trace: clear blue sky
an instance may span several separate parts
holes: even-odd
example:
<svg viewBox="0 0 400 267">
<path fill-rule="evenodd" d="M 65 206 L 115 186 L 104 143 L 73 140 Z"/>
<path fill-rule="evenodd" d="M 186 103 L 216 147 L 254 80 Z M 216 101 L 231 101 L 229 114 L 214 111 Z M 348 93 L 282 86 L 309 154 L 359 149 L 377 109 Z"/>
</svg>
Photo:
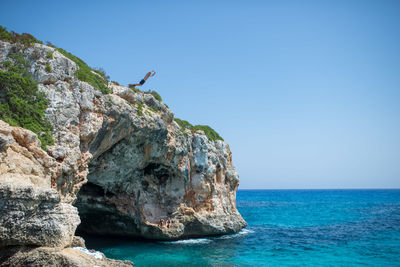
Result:
<svg viewBox="0 0 400 267">
<path fill-rule="evenodd" d="M 218 131 L 230 145 L 234 162 L 240 175 L 240 188 L 400 188 L 400 1 L 379 0 L 291 1 L 286 0 L 268 1 L 31 1 L 2 0 L 0 12 L 0 24 L 17 32 L 27 32 L 44 41 L 48 40 L 85 60 L 91 66 L 104 68 L 113 80 L 126 84 L 139 81 L 148 70 L 155 69 L 158 74 L 146 83 L 143 89 L 157 90 L 177 116 L 194 124 L 208 124 Z"/>
</svg>

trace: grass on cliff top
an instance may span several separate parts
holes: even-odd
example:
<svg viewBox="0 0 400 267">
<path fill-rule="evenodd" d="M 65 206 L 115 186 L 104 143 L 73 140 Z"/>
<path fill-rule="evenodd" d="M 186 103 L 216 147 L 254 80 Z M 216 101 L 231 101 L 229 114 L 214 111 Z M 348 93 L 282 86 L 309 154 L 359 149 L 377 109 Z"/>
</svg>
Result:
<svg viewBox="0 0 400 267">
<path fill-rule="evenodd" d="M 103 69 L 94 69 L 88 66 L 84 61 L 61 48 L 57 48 L 48 41 L 48 45 L 56 49 L 65 56 L 73 61 L 78 65 L 79 69 L 75 73 L 76 78 L 82 81 L 87 82 L 104 94 L 110 93 L 111 91 L 108 87 L 108 78 Z M 0 40 L 8 41 L 9 42 L 22 44 L 25 48 L 30 46 L 34 43 L 44 44 L 39 40 L 30 34 L 26 33 L 19 34 L 12 31 L 8 32 L 5 27 L 0 26 Z"/>
<path fill-rule="evenodd" d="M 43 93 L 38 91 L 38 85 L 33 79 L 31 75 L 27 70 L 28 63 L 24 59 L 21 54 L 12 54 L 8 56 L 14 60 L 3 62 L 3 67 L 7 69 L 7 71 L 0 71 L 0 119 L 1 119 L 13 126 L 19 126 L 36 133 L 42 144 L 42 149 L 46 150 L 46 146 L 54 144 L 54 141 L 51 132 L 53 128 L 50 122 L 45 116 L 44 112 L 48 104 L 48 101 Z"/>
<path fill-rule="evenodd" d="M 0 26 L 0 39 L 6 41 L 13 43 L 18 43 L 23 45 L 24 47 L 28 47 L 35 43 L 43 44 L 43 42 L 37 39 L 32 35 L 28 33 L 25 33 L 19 34 L 13 31 L 8 32 L 5 27 Z"/>
<path fill-rule="evenodd" d="M 209 140 L 214 141 L 218 140 L 222 140 L 223 142 L 223 138 L 213 129 L 210 126 L 206 125 L 196 125 L 194 126 L 190 123 L 188 121 L 182 120 L 178 118 L 174 118 L 175 122 L 177 122 L 180 127 L 183 131 L 186 129 L 188 129 L 192 131 L 193 132 L 197 130 L 201 130 L 205 133 Z"/>
<path fill-rule="evenodd" d="M 159 102 L 163 102 L 162 98 L 161 97 L 156 91 L 152 90 L 151 91 L 145 92 L 145 93 L 153 95 L 153 97 L 159 101 Z"/>
<path fill-rule="evenodd" d="M 104 71 L 100 70 L 93 69 L 87 65 L 84 61 L 61 48 L 56 48 L 58 51 L 68 58 L 73 61 L 78 65 L 79 69 L 75 72 L 75 76 L 80 80 L 86 82 L 90 84 L 94 87 L 100 90 L 103 94 L 106 94 L 111 93 L 111 90 L 107 87 L 108 81 Z"/>
</svg>

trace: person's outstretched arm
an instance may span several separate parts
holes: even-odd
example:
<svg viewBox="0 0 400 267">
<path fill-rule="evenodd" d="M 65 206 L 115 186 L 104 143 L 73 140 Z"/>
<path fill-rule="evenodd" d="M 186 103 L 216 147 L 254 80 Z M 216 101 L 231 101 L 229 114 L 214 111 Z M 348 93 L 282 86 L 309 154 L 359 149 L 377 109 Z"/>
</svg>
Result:
<svg viewBox="0 0 400 267">
<path fill-rule="evenodd" d="M 150 77 L 154 76 L 155 75 L 155 71 L 151 70 L 153 71 L 148 72 L 143 79 L 145 81 Z"/>
</svg>

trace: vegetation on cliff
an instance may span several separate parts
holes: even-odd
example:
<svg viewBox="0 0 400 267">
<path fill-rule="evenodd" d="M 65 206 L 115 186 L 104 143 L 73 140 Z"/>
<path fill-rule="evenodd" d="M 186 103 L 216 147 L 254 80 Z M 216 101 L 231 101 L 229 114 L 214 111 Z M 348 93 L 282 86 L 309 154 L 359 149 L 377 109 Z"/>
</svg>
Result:
<svg viewBox="0 0 400 267">
<path fill-rule="evenodd" d="M 106 84 L 108 84 L 108 80 L 106 75 L 104 71 L 100 70 L 93 69 L 86 64 L 83 60 L 73 55 L 65 50 L 61 48 L 56 48 L 58 51 L 68 58 L 73 61 L 78 65 L 79 69 L 75 72 L 75 76 L 80 80 L 86 82 L 90 84 L 94 87 L 100 90 L 103 94 L 107 94 L 112 92 L 111 91 Z"/>
<path fill-rule="evenodd" d="M 142 102 L 138 102 L 137 115 L 139 116 L 143 116 L 143 103 Z"/>
<path fill-rule="evenodd" d="M 154 95 L 152 96 L 160 102 L 164 102 L 163 101 L 161 97 L 156 91 L 152 90 L 148 92 L 144 92 L 152 95 Z"/>
<path fill-rule="evenodd" d="M 52 126 L 48 119 L 45 117 L 44 112 L 47 106 L 48 102 L 44 94 L 38 91 L 38 85 L 33 79 L 31 75 L 27 70 L 28 64 L 24 59 L 21 54 L 12 54 L 8 56 L 13 60 L 11 61 L 3 61 L 3 67 L 8 71 L 0 71 L 0 119 L 1 119 L 13 126 L 19 126 L 36 133 L 42 144 L 42 148 L 45 150 L 47 145 L 52 145 L 54 142 L 51 132 Z"/>
<path fill-rule="evenodd" d="M 5 27 L 0 26 L 0 39 L 6 41 L 13 43 L 19 43 L 27 47 L 31 46 L 34 42 L 35 43 L 43 44 L 44 43 L 37 39 L 29 33 L 25 33 L 19 34 L 13 31 L 8 32 Z"/>
<path fill-rule="evenodd" d="M 180 118 L 175 118 L 175 123 L 176 121 L 182 130 L 188 129 L 192 131 L 193 132 L 197 130 L 201 130 L 205 133 L 208 138 L 209 139 L 213 141 L 218 140 L 223 140 L 223 138 L 213 129 L 210 126 L 206 125 L 194 125 L 194 126 L 190 123 L 188 121 L 179 119 Z"/>
<path fill-rule="evenodd" d="M 105 73 L 103 69 L 94 69 L 88 66 L 84 61 L 61 48 L 57 48 L 57 47 L 48 42 L 48 45 L 54 48 L 68 58 L 73 61 L 78 65 L 79 69 L 75 73 L 76 78 L 82 81 L 87 82 L 100 91 L 104 94 L 107 94 L 111 92 L 107 85 L 108 83 L 108 78 Z M 26 33 L 19 34 L 12 31 L 8 32 L 5 27 L 0 26 L 0 40 L 8 41 L 9 42 L 22 44 L 25 48 L 30 46 L 35 43 L 44 44 L 41 41 L 36 39 L 33 35 Z M 50 51 L 46 58 L 53 58 L 53 53 Z M 50 66 L 45 69 L 49 72 L 51 71 Z"/>
</svg>

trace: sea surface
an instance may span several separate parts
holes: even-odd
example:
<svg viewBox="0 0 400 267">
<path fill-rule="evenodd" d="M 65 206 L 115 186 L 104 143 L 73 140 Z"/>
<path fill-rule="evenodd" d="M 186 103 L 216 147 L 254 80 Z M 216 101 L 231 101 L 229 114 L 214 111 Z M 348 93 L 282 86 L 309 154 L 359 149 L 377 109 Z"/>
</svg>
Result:
<svg viewBox="0 0 400 267">
<path fill-rule="evenodd" d="M 400 190 L 239 190 L 237 194 L 237 207 L 248 224 L 247 228 L 236 234 L 210 238 L 193 239 L 171 242 L 152 242 L 121 240 L 95 237 L 87 238 L 87 247 L 102 251 L 109 258 L 134 261 L 135 266 L 400 266 Z"/>
</svg>

